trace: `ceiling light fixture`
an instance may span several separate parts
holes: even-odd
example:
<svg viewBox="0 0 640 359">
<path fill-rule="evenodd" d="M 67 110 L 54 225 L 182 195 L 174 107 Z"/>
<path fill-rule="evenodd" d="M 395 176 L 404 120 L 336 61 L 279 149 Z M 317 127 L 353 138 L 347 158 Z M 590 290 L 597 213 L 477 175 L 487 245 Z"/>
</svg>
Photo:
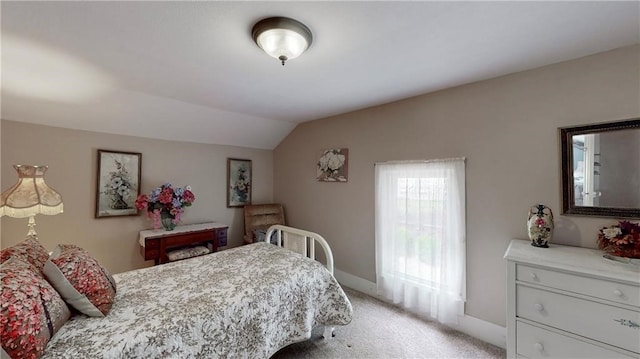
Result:
<svg viewBox="0 0 640 359">
<path fill-rule="evenodd" d="M 260 20 L 253 26 L 252 35 L 254 42 L 269 55 L 281 61 L 283 66 L 287 60 L 293 59 L 299 56 L 311 45 L 312 39 L 312 34 L 309 28 L 297 20 L 285 17 L 271 17 Z"/>
</svg>

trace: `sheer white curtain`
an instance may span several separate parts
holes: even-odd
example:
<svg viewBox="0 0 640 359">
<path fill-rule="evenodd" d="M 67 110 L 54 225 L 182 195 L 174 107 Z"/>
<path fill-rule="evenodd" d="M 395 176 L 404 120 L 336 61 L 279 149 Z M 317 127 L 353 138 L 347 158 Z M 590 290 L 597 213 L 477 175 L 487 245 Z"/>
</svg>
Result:
<svg viewBox="0 0 640 359">
<path fill-rule="evenodd" d="M 376 192 L 375 205 L 375 228 L 377 279 L 378 292 L 390 301 L 418 314 L 430 317 L 444 324 L 458 324 L 458 316 L 464 315 L 464 302 L 466 298 L 465 273 L 465 158 L 415 162 L 377 163 L 375 169 Z"/>
</svg>

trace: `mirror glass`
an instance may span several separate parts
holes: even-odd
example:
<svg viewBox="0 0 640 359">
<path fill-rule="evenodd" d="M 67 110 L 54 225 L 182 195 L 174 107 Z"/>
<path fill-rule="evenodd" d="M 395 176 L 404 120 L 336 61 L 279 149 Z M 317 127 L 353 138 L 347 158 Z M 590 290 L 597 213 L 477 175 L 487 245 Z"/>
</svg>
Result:
<svg viewBox="0 0 640 359">
<path fill-rule="evenodd" d="M 562 149 L 562 174 L 563 214 L 588 215 L 610 217 L 640 218 L 640 119 L 632 119 L 619 122 L 563 128 L 559 129 Z"/>
</svg>

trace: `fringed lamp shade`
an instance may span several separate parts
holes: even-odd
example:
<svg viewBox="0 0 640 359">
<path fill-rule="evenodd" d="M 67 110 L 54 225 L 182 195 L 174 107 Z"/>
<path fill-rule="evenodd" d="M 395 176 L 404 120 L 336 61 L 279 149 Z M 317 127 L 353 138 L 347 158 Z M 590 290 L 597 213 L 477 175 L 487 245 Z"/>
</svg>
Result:
<svg viewBox="0 0 640 359">
<path fill-rule="evenodd" d="M 52 188 L 45 183 L 44 176 L 48 168 L 47 166 L 14 165 L 19 177 L 18 182 L 1 194 L 0 209 L 0 216 L 7 216 L 17 218 L 22 218 L 29 217 L 29 230 L 28 235 L 36 234 L 35 229 L 35 221 L 34 217 L 36 214 L 55 215 L 63 212 L 63 204 L 61 196 Z"/>
</svg>

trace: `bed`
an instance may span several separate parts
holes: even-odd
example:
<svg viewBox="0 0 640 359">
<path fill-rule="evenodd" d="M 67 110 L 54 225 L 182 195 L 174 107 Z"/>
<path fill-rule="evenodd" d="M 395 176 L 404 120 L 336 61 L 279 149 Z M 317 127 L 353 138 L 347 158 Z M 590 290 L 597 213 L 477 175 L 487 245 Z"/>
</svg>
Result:
<svg viewBox="0 0 640 359">
<path fill-rule="evenodd" d="M 280 245 L 283 239 L 294 237 L 305 242 L 305 255 L 269 243 L 259 242 L 207 255 L 153 267 L 130 271 L 112 276 L 117 284 L 116 299 L 105 317 L 90 317 L 80 314 L 73 315 L 58 331 L 46 345 L 43 358 L 268 358 L 280 349 L 290 344 L 308 339 L 314 327 L 325 326 L 325 338 L 333 334 L 333 326 L 349 324 L 353 311 L 347 296 L 333 276 L 333 261 L 330 248 L 322 237 L 314 233 L 283 226 L 273 226 L 268 233 L 276 236 Z M 323 249 L 326 265 L 314 260 L 317 243 Z"/>
</svg>

